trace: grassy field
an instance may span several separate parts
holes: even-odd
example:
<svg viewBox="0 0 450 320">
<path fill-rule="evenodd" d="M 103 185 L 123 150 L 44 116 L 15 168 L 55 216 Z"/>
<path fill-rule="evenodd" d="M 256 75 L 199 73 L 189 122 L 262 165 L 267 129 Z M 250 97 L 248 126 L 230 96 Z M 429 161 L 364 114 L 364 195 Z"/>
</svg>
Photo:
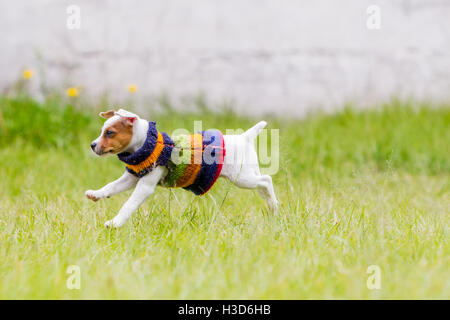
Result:
<svg viewBox="0 0 450 320">
<path fill-rule="evenodd" d="M 158 189 L 125 226 L 118 230 L 104 229 L 103 224 L 117 213 L 129 192 L 95 203 L 84 198 L 84 190 L 100 188 L 123 172 L 123 165 L 114 158 L 96 158 L 90 153 L 89 142 L 98 135 L 102 121 L 94 111 L 84 111 L 82 106 L 72 107 L 55 98 L 40 104 L 26 97 L 0 97 L 0 298 L 89 299 L 93 298 L 182 299 L 361 299 L 450 298 L 449 237 L 450 179 L 450 109 L 445 106 L 429 108 L 394 102 L 377 110 L 358 112 L 347 109 L 335 115 L 316 114 L 301 120 L 266 119 L 270 128 L 280 128 L 280 171 L 273 177 L 281 208 L 276 215 L 270 214 L 258 193 L 235 188 L 221 180 L 206 197 L 197 197 L 183 190 Z M 228 111 L 218 115 L 204 110 L 202 114 L 155 113 L 151 116 L 165 132 L 181 127 L 191 129 L 195 120 L 203 120 L 204 126 L 220 128 L 247 128 L 259 120 L 239 117 Z M 381 268 L 381 290 L 369 290 L 366 285 L 370 264 Z M 69 265 L 79 266 L 81 273 L 81 289 L 69 290 L 66 285 Z"/>
</svg>

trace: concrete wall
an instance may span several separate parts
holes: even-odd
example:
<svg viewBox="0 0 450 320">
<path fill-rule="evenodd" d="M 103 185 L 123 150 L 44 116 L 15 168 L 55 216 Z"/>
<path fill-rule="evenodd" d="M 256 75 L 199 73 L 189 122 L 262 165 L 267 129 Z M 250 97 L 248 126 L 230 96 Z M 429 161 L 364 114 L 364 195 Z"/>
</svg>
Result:
<svg viewBox="0 0 450 320">
<path fill-rule="evenodd" d="M 243 113 L 272 112 L 301 116 L 308 110 L 316 108 L 332 109 L 350 101 L 364 107 L 388 100 L 393 96 L 444 101 L 450 99 L 450 0 L 191 0 L 95 0 L 33 0 L 0 0 L 0 90 L 18 78 L 23 67 L 41 70 L 33 80 L 32 89 L 38 95 L 38 82 L 43 81 L 48 85 L 63 89 L 70 85 L 82 86 L 82 94 L 96 96 L 107 90 L 113 99 L 125 99 L 130 96 L 126 86 L 131 83 L 137 84 L 139 89 L 133 96 L 138 103 L 145 105 L 143 98 L 156 96 L 166 91 L 180 108 L 190 105 L 183 99 L 204 92 L 208 101 L 217 104 L 225 101 L 234 103 L 235 108 Z M 81 7 L 81 30 L 69 30 L 66 26 L 67 18 L 66 7 L 72 3 Z M 374 4 L 381 8 L 381 30 L 370 30 L 366 27 L 367 7 Z"/>
</svg>

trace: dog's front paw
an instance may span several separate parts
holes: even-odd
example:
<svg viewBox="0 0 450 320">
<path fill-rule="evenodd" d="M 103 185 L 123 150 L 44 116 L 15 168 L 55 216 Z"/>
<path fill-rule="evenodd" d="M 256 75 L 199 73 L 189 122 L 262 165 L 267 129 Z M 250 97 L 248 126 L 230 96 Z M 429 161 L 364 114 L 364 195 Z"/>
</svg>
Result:
<svg viewBox="0 0 450 320">
<path fill-rule="evenodd" d="M 91 200 L 95 201 L 99 201 L 98 200 L 105 197 L 103 193 L 97 190 L 98 191 L 93 190 L 89 190 L 85 192 L 86 197 Z"/>
<path fill-rule="evenodd" d="M 114 218 L 115 219 L 110 220 L 105 223 L 105 227 L 110 228 L 117 228 L 121 227 L 124 223 L 124 222 Z"/>
</svg>

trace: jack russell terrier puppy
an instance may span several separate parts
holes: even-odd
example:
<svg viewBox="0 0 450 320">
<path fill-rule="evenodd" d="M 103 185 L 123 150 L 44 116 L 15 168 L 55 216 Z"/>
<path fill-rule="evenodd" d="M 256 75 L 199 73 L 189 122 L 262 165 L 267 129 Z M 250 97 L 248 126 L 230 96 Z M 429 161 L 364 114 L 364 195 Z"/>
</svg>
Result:
<svg viewBox="0 0 450 320">
<path fill-rule="evenodd" d="M 118 179 L 97 190 L 88 190 L 85 194 L 87 198 L 94 201 L 111 196 L 135 187 L 131 196 L 113 219 L 105 223 L 106 227 L 120 227 L 127 221 L 138 208 L 154 191 L 157 185 L 168 187 L 182 187 L 193 192 L 197 195 L 202 195 L 208 191 L 219 177 L 224 177 L 240 188 L 257 189 L 272 211 L 276 211 L 278 202 L 275 195 L 271 175 L 261 175 L 255 145 L 255 139 L 267 123 L 262 121 L 240 135 L 223 135 L 219 130 L 208 130 L 193 134 L 178 135 L 171 138 L 166 133 L 158 131 L 155 123 L 142 119 L 136 114 L 121 109 L 118 111 L 111 110 L 104 112 L 100 112 L 100 116 L 106 119 L 99 137 L 92 142 L 91 147 L 94 152 L 100 156 L 115 154 L 126 164 L 125 173 Z"/>
</svg>

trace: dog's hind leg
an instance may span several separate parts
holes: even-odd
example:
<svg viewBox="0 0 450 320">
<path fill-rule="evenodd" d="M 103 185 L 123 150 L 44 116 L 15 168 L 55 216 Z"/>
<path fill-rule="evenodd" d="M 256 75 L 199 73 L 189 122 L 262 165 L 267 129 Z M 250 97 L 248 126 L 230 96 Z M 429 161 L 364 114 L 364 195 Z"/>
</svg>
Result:
<svg viewBox="0 0 450 320">
<path fill-rule="evenodd" d="M 266 200 L 269 208 L 272 212 L 276 212 L 278 204 L 274 190 L 271 176 L 267 175 L 257 175 L 251 174 L 253 175 L 248 175 L 240 176 L 234 181 L 232 181 L 235 185 L 241 188 L 250 189 L 257 189 L 262 198 Z"/>
<path fill-rule="evenodd" d="M 275 194 L 272 179 L 270 175 L 263 175 L 259 177 L 265 182 L 258 189 L 258 190 L 263 198 L 265 198 L 271 211 L 276 212 L 278 208 L 278 201 Z"/>
<path fill-rule="evenodd" d="M 267 124 L 265 121 L 261 121 L 240 135 L 225 135 L 226 154 L 221 176 L 225 177 L 237 186 L 246 189 L 257 189 L 262 197 L 266 200 L 270 209 L 275 212 L 277 208 L 278 202 L 276 198 L 273 186 L 272 179 L 269 175 L 261 175 L 257 153 L 255 147 L 255 140 L 258 135 Z"/>
</svg>

